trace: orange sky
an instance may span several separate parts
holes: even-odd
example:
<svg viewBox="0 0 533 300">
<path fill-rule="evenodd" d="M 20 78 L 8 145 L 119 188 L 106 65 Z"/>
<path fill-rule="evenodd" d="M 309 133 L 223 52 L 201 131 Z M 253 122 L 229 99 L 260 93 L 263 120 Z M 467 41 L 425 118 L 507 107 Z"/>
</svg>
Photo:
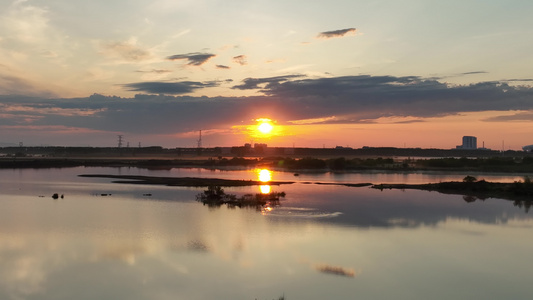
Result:
<svg viewBox="0 0 533 300">
<path fill-rule="evenodd" d="M 489 148 L 518 150 L 525 145 L 533 144 L 533 68 L 533 17 L 533 1 L 519 1 L 509 5 L 493 1 L 469 2 L 455 0 L 436 2 L 383 0 L 334 0 L 303 5 L 297 1 L 268 0 L 200 1 L 101 1 L 57 0 L 45 2 L 30 0 L 6 0 L 0 7 L 0 146 L 27 145 L 94 146 L 116 146 L 118 134 L 132 146 L 196 147 L 200 129 L 204 132 L 203 141 L 206 146 L 232 146 L 254 141 L 276 146 L 326 147 L 347 146 L 355 148 L 365 146 L 454 148 L 464 135 L 474 135 Z M 259 118 L 271 118 L 277 127 L 271 137 L 257 135 L 246 130 Z"/>
</svg>

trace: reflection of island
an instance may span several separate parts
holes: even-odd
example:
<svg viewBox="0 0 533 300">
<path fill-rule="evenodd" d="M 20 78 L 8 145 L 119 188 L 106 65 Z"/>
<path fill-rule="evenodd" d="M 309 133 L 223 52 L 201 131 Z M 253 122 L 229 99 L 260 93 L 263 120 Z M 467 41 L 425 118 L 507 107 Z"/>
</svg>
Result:
<svg viewBox="0 0 533 300">
<path fill-rule="evenodd" d="M 216 207 L 224 205 L 227 205 L 231 207 L 253 207 L 260 208 L 268 205 L 268 207 L 279 206 L 280 197 L 285 197 L 285 193 L 281 192 L 259 193 L 254 195 L 248 194 L 238 197 L 233 194 L 226 194 L 224 190 L 219 186 L 209 186 L 208 189 L 196 196 L 196 200 L 204 204 L 212 207 Z"/>
</svg>

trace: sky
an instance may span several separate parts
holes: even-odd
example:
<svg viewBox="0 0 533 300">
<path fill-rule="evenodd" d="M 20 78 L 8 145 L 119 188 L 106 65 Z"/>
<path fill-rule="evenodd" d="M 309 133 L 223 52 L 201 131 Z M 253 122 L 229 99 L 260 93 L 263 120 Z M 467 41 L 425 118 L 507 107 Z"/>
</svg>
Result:
<svg viewBox="0 0 533 300">
<path fill-rule="evenodd" d="M 0 0 L 0 146 L 20 145 L 37 146 L 118 146 L 118 135 L 123 135 L 123 146 L 196 147 L 201 129 L 203 147 L 231 146 L 257 142 L 279 147 L 386 147 L 455 148 L 465 135 L 478 137 L 478 147 L 516 150 L 533 143 L 533 17 L 533 2 L 526 0 L 463 0 L 459 1 L 379 0 L 280 1 L 276 0 L 130 0 L 126 1 L 34 0 Z M 274 129 L 269 133 L 257 132 L 258 119 L 270 119 Z"/>
</svg>

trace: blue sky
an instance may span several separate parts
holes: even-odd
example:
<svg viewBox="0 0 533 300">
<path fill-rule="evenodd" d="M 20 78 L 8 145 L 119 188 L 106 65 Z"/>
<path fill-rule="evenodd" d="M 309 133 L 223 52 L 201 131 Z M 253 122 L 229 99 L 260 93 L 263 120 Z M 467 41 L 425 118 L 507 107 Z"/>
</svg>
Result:
<svg viewBox="0 0 533 300">
<path fill-rule="evenodd" d="M 117 134 L 125 135 L 132 143 L 155 144 L 166 146 L 193 146 L 198 130 L 202 129 L 210 145 L 233 145 L 250 141 L 249 128 L 256 118 L 272 118 L 284 131 L 259 141 L 280 146 L 296 144 L 303 146 L 367 145 L 453 148 L 464 135 L 474 135 L 495 149 L 507 138 L 509 147 L 516 149 L 532 142 L 530 124 L 532 119 L 533 45 L 533 1 L 315 1 L 311 3 L 299 1 L 93 1 L 39 0 L 13 1 L 0 0 L 0 144 L 34 144 L 114 146 Z"/>
</svg>

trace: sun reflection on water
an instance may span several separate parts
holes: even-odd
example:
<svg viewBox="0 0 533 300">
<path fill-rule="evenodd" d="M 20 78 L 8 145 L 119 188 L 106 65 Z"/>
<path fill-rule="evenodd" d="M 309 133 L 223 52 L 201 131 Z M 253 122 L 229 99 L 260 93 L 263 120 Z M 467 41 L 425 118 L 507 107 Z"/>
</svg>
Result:
<svg viewBox="0 0 533 300">
<path fill-rule="evenodd" d="M 259 185 L 260 191 L 263 194 L 267 194 L 271 193 L 271 186 L 269 185 L 261 185 L 260 187 Z"/>
<path fill-rule="evenodd" d="M 260 181 L 266 183 L 270 182 L 272 179 L 272 173 L 270 170 L 266 169 L 257 169 L 258 179 Z M 271 186 L 267 184 L 259 186 L 261 194 L 267 194 L 271 193 Z"/>
</svg>

